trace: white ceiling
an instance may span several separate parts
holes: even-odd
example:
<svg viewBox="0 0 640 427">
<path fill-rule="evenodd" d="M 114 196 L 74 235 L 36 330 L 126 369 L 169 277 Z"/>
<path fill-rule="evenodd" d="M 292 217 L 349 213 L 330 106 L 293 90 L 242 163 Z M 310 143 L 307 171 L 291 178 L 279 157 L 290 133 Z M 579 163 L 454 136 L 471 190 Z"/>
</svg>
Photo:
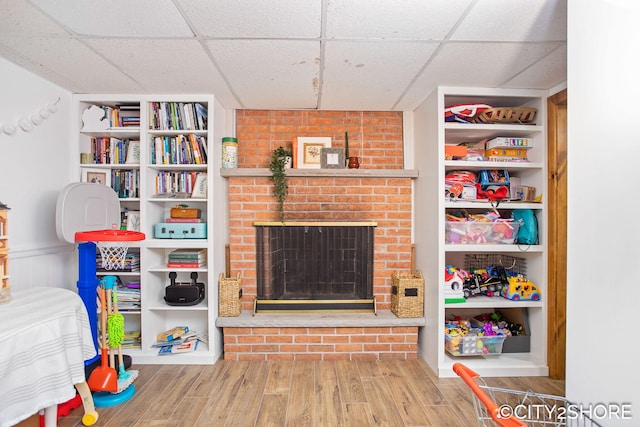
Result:
<svg viewBox="0 0 640 427">
<path fill-rule="evenodd" d="M 0 0 L 0 56 L 75 93 L 139 93 L 144 94 L 213 93 L 225 108 L 264 109 L 414 110 L 437 85 L 548 89 L 566 81 L 566 0 L 103 0 Z"/>
</svg>

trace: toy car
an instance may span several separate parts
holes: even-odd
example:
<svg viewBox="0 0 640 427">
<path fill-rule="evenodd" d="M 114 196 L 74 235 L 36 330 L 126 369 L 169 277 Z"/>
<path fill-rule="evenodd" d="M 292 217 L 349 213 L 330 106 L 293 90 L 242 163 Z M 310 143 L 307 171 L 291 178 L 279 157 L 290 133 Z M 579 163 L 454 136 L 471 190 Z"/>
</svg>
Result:
<svg viewBox="0 0 640 427">
<path fill-rule="evenodd" d="M 541 298 L 541 294 L 538 288 L 530 281 L 525 277 L 521 275 L 516 275 L 518 276 L 509 277 L 507 286 L 502 291 L 502 296 L 513 301 L 528 300 L 539 301 Z"/>
<path fill-rule="evenodd" d="M 492 267 L 488 270 L 477 270 L 466 279 L 463 285 L 463 291 L 466 298 L 476 295 L 499 296 L 502 290 L 508 283 L 507 275 L 504 268 L 499 266 L 495 267 Z"/>
</svg>

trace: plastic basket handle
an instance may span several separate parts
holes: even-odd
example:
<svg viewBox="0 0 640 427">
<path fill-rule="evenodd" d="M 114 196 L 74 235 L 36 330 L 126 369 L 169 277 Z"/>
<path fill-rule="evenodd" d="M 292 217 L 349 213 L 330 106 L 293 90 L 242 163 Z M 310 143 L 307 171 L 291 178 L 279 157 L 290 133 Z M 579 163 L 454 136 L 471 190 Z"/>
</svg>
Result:
<svg viewBox="0 0 640 427">
<path fill-rule="evenodd" d="M 461 363 L 455 363 L 453 366 L 453 371 L 465 382 L 480 401 L 485 407 L 493 420 L 502 427 L 526 427 L 527 425 L 523 422 L 513 417 L 511 414 L 507 417 L 500 417 L 499 407 L 485 392 L 473 379 L 481 376 Z"/>
</svg>

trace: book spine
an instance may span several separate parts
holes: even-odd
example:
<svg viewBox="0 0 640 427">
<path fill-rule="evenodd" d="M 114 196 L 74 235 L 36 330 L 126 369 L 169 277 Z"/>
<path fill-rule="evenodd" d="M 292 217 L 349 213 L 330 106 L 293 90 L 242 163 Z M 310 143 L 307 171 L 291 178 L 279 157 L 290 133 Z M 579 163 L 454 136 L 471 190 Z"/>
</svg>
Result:
<svg viewBox="0 0 640 427">
<path fill-rule="evenodd" d="M 166 218 L 165 221 L 167 223 L 200 223 L 204 222 L 202 219 L 198 218 Z"/>
<path fill-rule="evenodd" d="M 203 267 L 203 264 L 197 263 L 186 263 L 168 262 L 166 266 L 168 268 L 196 268 Z"/>
<path fill-rule="evenodd" d="M 187 263 L 192 264 L 198 263 L 199 264 L 203 263 L 206 257 L 197 255 L 192 256 L 188 255 L 183 255 L 175 256 L 169 255 L 167 263 L 183 264 Z"/>
</svg>

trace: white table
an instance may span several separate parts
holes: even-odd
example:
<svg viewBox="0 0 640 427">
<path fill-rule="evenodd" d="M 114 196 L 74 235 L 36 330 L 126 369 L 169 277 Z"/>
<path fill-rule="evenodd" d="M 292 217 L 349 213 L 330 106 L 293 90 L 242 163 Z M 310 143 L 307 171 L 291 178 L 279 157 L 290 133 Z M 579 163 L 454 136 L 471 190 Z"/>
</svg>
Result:
<svg viewBox="0 0 640 427">
<path fill-rule="evenodd" d="M 47 425 L 55 424 L 57 405 L 73 398 L 76 393 L 74 385 L 85 383 L 84 361 L 96 356 L 96 352 L 85 306 L 78 294 L 70 290 L 58 288 L 36 288 L 27 290 L 11 290 L 11 302 L 0 304 L 0 392 L 0 427 L 9 427 L 45 408 Z"/>
</svg>

